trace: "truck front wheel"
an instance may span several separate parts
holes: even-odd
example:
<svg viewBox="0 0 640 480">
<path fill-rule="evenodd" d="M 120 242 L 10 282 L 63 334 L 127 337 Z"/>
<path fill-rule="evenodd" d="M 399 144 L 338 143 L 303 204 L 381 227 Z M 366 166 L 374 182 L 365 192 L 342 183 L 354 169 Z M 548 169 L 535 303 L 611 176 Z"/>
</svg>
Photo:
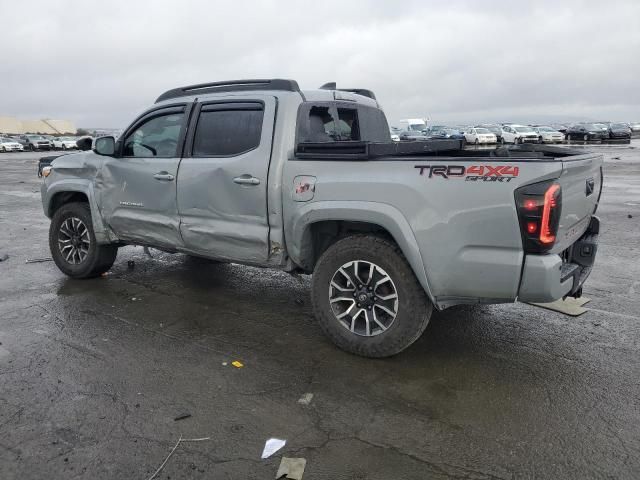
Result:
<svg viewBox="0 0 640 480">
<path fill-rule="evenodd" d="M 338 241 L 328 248 L 317 262 L 312 279 L 312 302 L 315 314 L 323 331 L 339 348 L 357 355 L 375 358 L 392 356 L 404 350 L 420 337 L 426 328 L 432 312 L 432 305 L 399 248 L 391 241 L 371 235 L 355 235 Z"/>
<path fill-rule="evenodd" d="M 94 235 L 90 208 L 87 203 L 75 202 L 62 205 L 53 215 L 49 232 L 49 245 L 53 260 L 61 271 L 72 278 L 90 278 L 98 276 L 110 269 L 114 262 L 117 254 L 117 245 L 98 245 Z"/>
</svg>

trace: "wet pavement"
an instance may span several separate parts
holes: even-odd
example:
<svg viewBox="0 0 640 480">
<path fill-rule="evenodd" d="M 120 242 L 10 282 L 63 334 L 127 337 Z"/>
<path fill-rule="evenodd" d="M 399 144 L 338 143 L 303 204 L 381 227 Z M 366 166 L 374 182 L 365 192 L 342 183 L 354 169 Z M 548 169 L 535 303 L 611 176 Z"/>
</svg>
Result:
<svg viewBox="0 0 640 480">
<path fill-rule="evenodd" d="M 640 478 L 640 141 L 634 140 L 631 146 L 593 147 L 606 153 L 605 186 L 599 213 L 604 224 L 597 264 L 584 290 L 590 311 L 576 318 L 522 304 L 454 308 L 435 314 L 424 336 L 404 353 L 392 359 L 368 360 L 348 355 L 334 348 L 314 322 L 309 299 L 309 278 L 243 266 L 206 264 L 152 250 L 153 259 L 134 246 L 121 249 L 114 267 L 106 277 L 87 281 L 68 280 L 51 262 L 26 264 L 26 259 L 48 257 L 48 221 L 42 213 L 35 169 L 37 154 L 0 154 L 0 253 L 10 257 L 0 264 L 0 479 L 148 479 L 180 438 L 211 437 L 207 441 L 181 443 L 157 478 L 274 479 L 281 456 L 307 458 L 304 480 L 320 479 L 531 478 Z M 259 459 L 266 439 L 273 437 L 287 440 L 286 446 L 268 460 Z M 314 395 L 308 405 L 298 401 L 307 392 Z M 242 369 L 230 365 L 239 359 Z"/>
</svg>

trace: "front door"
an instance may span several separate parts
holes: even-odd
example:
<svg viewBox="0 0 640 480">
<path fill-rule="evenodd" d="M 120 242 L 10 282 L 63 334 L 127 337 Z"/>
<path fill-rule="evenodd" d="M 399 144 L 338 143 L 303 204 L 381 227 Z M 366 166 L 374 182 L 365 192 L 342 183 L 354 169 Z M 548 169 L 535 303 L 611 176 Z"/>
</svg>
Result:
<svg viewBox="0 0 640 480">
<path fill-rule="evenodd" d="M 119 144 L 120 150 L 117 158 L 111 158 L 106 161 L 96 182 L 103 217 L 106 223 L 120 239 L 133 243 L 170 248 L 181 247 L 183 243 L 180 234 L 176 198 L 176 182 L 186 128 L 187 105 L 178 105 L 172 107 L 157 109 L 149 112 L 135 122 L 124 134 Z"/>
<path fill-rule="evenodd" d="M 180 230 L 187 249 L 217 258 L 260 264 L 267 261 L 269 254 L 269 226 L 267 212 L 267 186 L 276 103 L 276 98 L 265 95 L 231 101 L 201 103 L 195 111 L 178 177 L 177 194 L 178 208 L 181 219 Z"/>
</svg>

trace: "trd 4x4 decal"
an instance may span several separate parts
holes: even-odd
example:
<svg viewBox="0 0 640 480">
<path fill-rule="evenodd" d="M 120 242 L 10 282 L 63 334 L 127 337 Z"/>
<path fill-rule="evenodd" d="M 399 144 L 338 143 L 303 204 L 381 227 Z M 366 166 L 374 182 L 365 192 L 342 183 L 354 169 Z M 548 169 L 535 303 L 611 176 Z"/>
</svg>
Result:
<svg viewBox="0 0 640 480">
<path fill-rule="evenodd" d="M 508 182 L 513 178 L 519 176 L 519 167 L 510 165 L 474 165 L 467 167 L 463 165 L 415 165 L 415 169 L 419 169 L 420 176 L 427 176 L 428 178 L 441 177 L 445 179 L 454 178 L 465 178 L 465 181 L 502 182 Z"/>
</svg>

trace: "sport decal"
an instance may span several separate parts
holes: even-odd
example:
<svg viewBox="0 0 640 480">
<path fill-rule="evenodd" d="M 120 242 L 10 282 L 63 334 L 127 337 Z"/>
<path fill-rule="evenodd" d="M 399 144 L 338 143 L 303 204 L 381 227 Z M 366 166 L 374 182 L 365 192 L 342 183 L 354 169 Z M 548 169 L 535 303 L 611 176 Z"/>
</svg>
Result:
<svg viewBox="0 0 640 480">
<path fill-rule="evenodd" d="M 419 170 L 419 174 L 428 178 L 440 177 L 445 179 L 456 178 L 465 178 L 465 181 L 498 182 L 509 182 L 513 178 L 519 176 L 519 167 L 508 165 L 473 165 L 468 167 L 461 165 L 415 165 L 415 168 Z"/>
</svg>

